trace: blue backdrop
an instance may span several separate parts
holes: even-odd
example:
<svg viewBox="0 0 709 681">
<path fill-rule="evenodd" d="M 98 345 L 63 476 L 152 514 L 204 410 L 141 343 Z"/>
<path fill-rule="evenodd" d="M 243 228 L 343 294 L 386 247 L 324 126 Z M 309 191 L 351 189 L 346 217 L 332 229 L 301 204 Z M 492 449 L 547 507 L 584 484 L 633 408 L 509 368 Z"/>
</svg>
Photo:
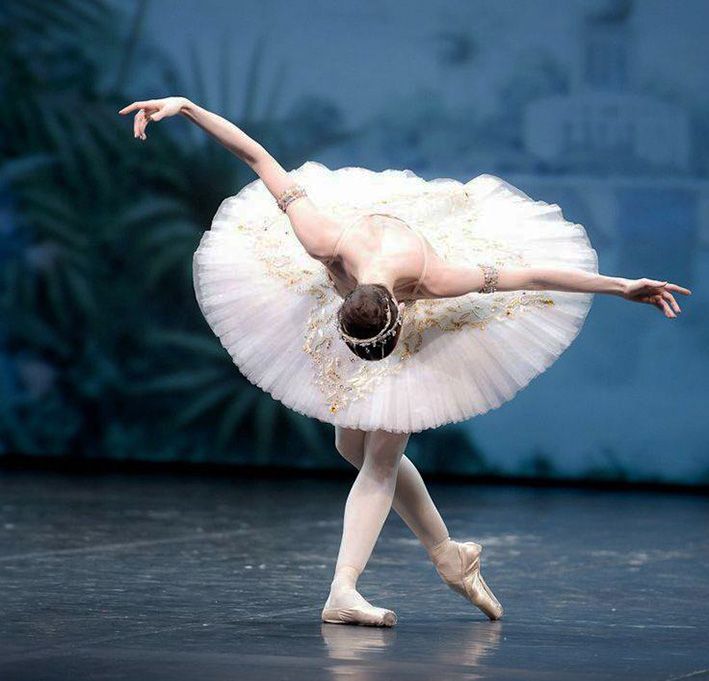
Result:
<svg viewBox="0 0 709 681">
<path fill-rule="evenodd" d="M 538 199 L 560 204 L 567 219 L 585 224 L 604 274 L 669 279 L 693 289 L 678 320 L 667 320 L 655 309 L 597 296 L 581 335 L 555 365 L 505 406 L 467 422 L 412 437 L 409 451 L 423 469 L 520 475 L 709 482 L 709 323 L 706 317 L 709 232 L 709 48 L 706 41 L 709 5 L 701 0 L 603 0 L 285 2 L 206 0 L 115 2 L 61 0 L 31 9 L 12 1 L 0 13 L 3 110 L 0 114 L 0 266 L 3 314 L 0 341 L 0 450 L 6 454 L 225 461 L 317 467 L 342 466 L 332 449 L 332 429 L 290 413 L 242 379 L 199 315 L 190 284 L 191 254 L 221 200 L 254 178 L 241 162 L 184 120 L 155 125 L 147 144 L 137 142 L 116 109 L 136 99 L 180 94 L 231 119 L 264 144 L 289 169 L 311 158 L 332 167 L 407 168 L 427 178 L 452 177 L 465 181 L 482 172 L 497 174 Z"/>
</svg>

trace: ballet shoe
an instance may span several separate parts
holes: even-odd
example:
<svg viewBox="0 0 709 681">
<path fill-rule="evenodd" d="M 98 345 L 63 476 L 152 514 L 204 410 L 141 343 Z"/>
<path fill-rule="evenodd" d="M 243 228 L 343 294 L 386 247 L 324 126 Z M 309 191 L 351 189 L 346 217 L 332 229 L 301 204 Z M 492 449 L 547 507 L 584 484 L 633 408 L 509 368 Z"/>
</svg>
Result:
<svg viewBox="0 0 709 681">
<path fill-rule="evenodd" d="M 457 556 L 448 556 L 446 563 L 437 564 L 435 552 L 432 558 L 437 571 L 444 582 L 452 589 L 463 596 L 477 607 L 492 620 L 499 620 L 505 611 L 483 578 L 480 569 L 480 558 L 483 546 L 474 542 L 457 543 L 451 540 L 457 551 Z"/>
<path fill-rule="evenodd" d="M 341 603 L 340 606 L 333 604 L 333 593 L 329 595 L 321 614 L 322 621 L 326 623 L 339 624 L 348 624 L 381 627 L 393 627 L 397 621 L 396 613 L 388 609 L 372 606 L 354 589 L 347 589 L 352 592 L 347 597 L 351 602 L 345 605 Z"/>
</svg>

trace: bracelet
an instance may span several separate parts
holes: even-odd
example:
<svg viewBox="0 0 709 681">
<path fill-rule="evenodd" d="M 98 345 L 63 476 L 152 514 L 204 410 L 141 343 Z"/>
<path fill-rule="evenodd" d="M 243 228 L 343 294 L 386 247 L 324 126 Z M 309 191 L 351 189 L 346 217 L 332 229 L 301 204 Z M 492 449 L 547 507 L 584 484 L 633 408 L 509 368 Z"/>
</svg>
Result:
<svg viewBox="0 0 709 681">
<path fill-rule="evenodd" d="M 285 213 L 289 204 L 299 198 L 307 196 L 306 190 L 301 185 L 293 184 L 283 191 L 276 199 L 279 208 Z"/>
<path fill-rule="evenodd" d="M 499 272 L 495 266 L 483 263 L 478 263 L 478 266 L 482 269 L 484 276 L 484 283 L 482 287 L 479 291 L 479 293 L 494 293 L 497 289 Z"/>
</svg>

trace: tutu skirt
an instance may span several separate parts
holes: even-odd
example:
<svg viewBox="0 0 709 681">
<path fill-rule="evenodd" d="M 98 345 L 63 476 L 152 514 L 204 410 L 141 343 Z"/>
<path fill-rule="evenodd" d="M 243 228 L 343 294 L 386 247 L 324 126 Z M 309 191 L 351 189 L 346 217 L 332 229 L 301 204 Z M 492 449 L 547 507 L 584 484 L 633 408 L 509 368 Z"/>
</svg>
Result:
<svg viewBox="0 0 709 681">
<path fill-rule="evenodd" d="M 336 313 L 341 303 L 322 263 L 308 255 L 260 178 L 221 202 L 209 230 L 205 231 L 193 258 L 193 283 L 198 304 L 211 329 L 246 378 L 292 410 L 331 424 L 355 429 L 415 432 L 470 418 L 501 406 L 551 365 L 576 337 L 590 308 L 594 294 L 556 291 L 511 291 L 408 302 L 405 307 L 401 335 L 396 349 L 382 361 L 365 361 L 355 356 L 338 335 Z M 557 205 L 536 201 L 499 178 L 485 174 L 464 183 L 451 179 L 424 180 L 409 170 L 372 171 L 355 166 L 333 170 L 311 160 L 290 173 L 321 211 L 345 223 L 364 213 L 383 212 L 397 215 L 423 234 L 443 259 L 456 264 L 494 263 L 498 266 L 573 268 L 598 273 L 598 259 L 583 226 L 566 221 Z"/>
</svg>

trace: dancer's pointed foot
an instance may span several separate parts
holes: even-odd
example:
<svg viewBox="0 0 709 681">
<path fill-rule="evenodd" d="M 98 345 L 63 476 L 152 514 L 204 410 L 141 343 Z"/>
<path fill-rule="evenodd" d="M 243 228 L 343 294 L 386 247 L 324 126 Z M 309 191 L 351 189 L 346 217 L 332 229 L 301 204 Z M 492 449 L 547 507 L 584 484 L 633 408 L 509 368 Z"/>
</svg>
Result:
<svg viewBox="0 0 709 681">
<path fill-rule="evenodd" d="M 474 604 L 492 620 L 500 619 L 504 611 L 501 605 L 488 586 L 482 576 L 480 570 L 480 557 L 482 550 L 482 545 L 472 542 L 461 543 L 448 539 L 433 548 L 430 554 L 437 571 L 445 583 L 451 588 Z"/>
<path fill-rule="evenodd" d="M 328 623 L 386 627 L 393 627 L 397 621 L 396 613 L 388 609 L 373 606 L 351 586 L 333 586 L 323 609 L 321 617 L 322 621 Z"/>
</svg>

